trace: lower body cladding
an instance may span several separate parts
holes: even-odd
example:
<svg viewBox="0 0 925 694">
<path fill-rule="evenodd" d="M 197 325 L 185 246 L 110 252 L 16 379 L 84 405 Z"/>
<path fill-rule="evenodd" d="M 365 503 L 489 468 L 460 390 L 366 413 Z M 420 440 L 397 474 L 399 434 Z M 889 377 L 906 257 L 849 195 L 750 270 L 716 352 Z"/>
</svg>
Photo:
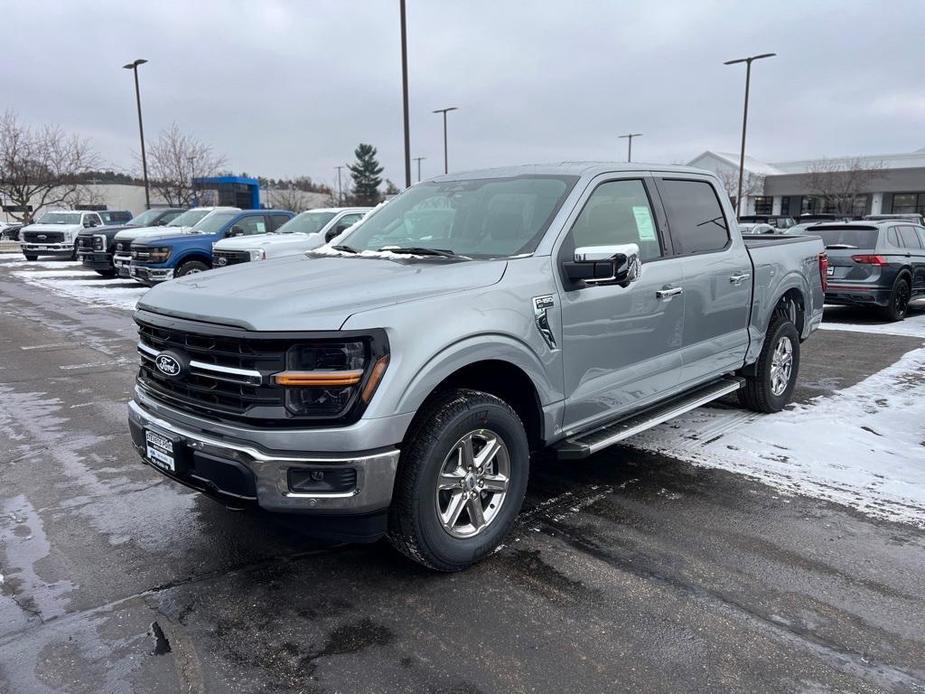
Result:
<svg viewBox="0 0 925 694">
<path fill-rule="evenodd" d="M 830 304 L 849 305 L 888 306 L 891 296 L 891 287 L 868 286 L 862 285 L 835 284 L 830 282 L 825 292 L 825 302 Z"/>
<path fill-rule="evenodd" d="M 132 263 L 129 268 L 129 276 L 137 281 L 150 286 L 154 284 L 172 279 L 174 275 L 174 268 L 153 268 L 142 266 Z"/>
<path fill-rule="evenodd" d="M 276 513 L 300 514 L 299 525 L 318 537 L 340 540 L 373 541 L 385 533 L 399 454 L 396 448 L 353 454 L 317 453 L 295 453 L 291 451 L 267 451 L 249 442 L 183 425 L 152 413 L 135 400 L 129 403 L 129 424 L 134 445 L 144 462 L 166 476 L 215 499 L 234 509 L 253 507 Z M 305 429 L 297 434 L 310 439 L 313 432 Z"/>
</svg>

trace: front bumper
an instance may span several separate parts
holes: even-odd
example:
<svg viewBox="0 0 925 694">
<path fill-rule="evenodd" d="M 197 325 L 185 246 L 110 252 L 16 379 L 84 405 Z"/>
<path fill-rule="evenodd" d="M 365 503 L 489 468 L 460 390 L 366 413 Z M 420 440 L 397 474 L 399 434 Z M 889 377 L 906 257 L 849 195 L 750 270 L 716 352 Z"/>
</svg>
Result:
<svg viewBox="0 0 925 694">
<path fill-rule="evenodd" d="M 71 254 L 74 250 L 74 246 L 70 243 L 33 243 L 21 242 L 20 245 L 23 253 L 54 254 Z"/>
<path fill-rule="evenodd" d="M 82 251 L 78 250 L 78 255 L 82 262 L 83 266 L 95 270 L 112 270 L 113 266 L 112 256 L 104 252 L 98 251 Z"/>
<path fill-rule="evenodd" d="M 117 271 L 118 275 L 121 277 L 130 277 L 131 256 L 128 254 L 120 254 L 116 253 L 113 257 L 113 265 Z"/>
<path fill-rule="evenodd" d="M 151 285 L 172 279 L 175 271 L 171 268 L 152 268 L 138 265 L 133 263 L 129 267 L 129 276 L 138 281 L 144 284 Z"/>
<path fill-rule="evenodd" d="M 267 450 L 248 441 L 185 426 L 164 416 L 163 411 L 156 415 L 134 399 L 129 404 L 129 424 L 133 442 L 144 462 L 168 477 L 216 498 L 233 507 L 256 505 L 267 511 L 345 516 L 363 516 L 383 512 L 390 503 L 399 454 L 395 446 L 363 453 L 299 453 Z M 332 492 L 320 491 L 293 491 L 290 486 L 290 471 L 303 471 L 307 469 L 316 470 L 322 474 L 352 478 L 355 470 L 355 480 L 350 489 Z M 152 463 L 146 456 L 145 429 L 174 441 L 176 467 L 172 472 Z M 310 438 L 312 431 L 301 432 Z"/>
</svg>

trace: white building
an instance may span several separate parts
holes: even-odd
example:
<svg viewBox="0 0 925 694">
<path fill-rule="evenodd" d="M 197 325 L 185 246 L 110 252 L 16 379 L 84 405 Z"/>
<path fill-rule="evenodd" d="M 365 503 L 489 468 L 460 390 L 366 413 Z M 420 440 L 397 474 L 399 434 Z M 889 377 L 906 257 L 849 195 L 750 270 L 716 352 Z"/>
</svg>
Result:
<svg viewBox="0 0 925 694">
<path fill-rule="evenodd" d="M 925 148 L 910 153 L 874 155 L 767 163 L 751 157 L 746 157 L 744 178 L 750 185 L 745 185 L 744 206 L 740 214 L 781 214 L 796 217 L 803 213 L 833 212 L 825 207 L 825 202 L 809 188 L 809 173 L 825 165 L 845 165 L 857 161 L 863 166 L 867 162 L 874 172 L 855 198 L 854 211 L 859 216 L 865 214 L 925 212 Z M 724 182 L 733 183 L 728 189 L 734 198 L 739 166 L 739 154 L 707 151 L 690 161 L 690 165 L 716 172 Z"/>
</svg>

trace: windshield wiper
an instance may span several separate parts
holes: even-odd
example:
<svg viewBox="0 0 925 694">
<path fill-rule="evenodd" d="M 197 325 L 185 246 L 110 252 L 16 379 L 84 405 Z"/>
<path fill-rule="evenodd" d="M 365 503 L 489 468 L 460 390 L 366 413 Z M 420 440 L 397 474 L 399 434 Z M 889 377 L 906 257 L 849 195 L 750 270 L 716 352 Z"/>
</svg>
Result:
<svg viewBox="0 0 925 694">
<path fill-rule="evenodd" d="M 357 253 L 357 250 L 349 246 L 345 245 L 336 245 L 331 247 L 332 249 L 349 253 L 353 253 L 353 254 Z"/>
<path fill-rule="evenodd" d="M 424 247 L 412 247 L 384 246 L 378 249 L 379 252 L 388 252 L 400 254 L 427 255 L 445 257 L 464 257 L 450 250 Z"/>
</svg>

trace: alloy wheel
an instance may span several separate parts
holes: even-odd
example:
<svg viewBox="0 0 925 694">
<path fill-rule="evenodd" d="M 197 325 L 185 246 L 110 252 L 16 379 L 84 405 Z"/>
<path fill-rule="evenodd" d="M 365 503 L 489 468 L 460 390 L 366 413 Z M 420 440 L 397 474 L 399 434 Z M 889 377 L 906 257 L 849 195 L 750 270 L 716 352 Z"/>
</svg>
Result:
<svg viewBox="0 0 925 694">
<path fill-rule="evenodd" d="M 790 382 L 793 364 L 793 347 L 790 337 L 784 336 L 779 339 L 772 355 L 770 374 L 771 390 L 773 395 L 777 397 L 781 396 L 786 390 Z"/>
</svg>

